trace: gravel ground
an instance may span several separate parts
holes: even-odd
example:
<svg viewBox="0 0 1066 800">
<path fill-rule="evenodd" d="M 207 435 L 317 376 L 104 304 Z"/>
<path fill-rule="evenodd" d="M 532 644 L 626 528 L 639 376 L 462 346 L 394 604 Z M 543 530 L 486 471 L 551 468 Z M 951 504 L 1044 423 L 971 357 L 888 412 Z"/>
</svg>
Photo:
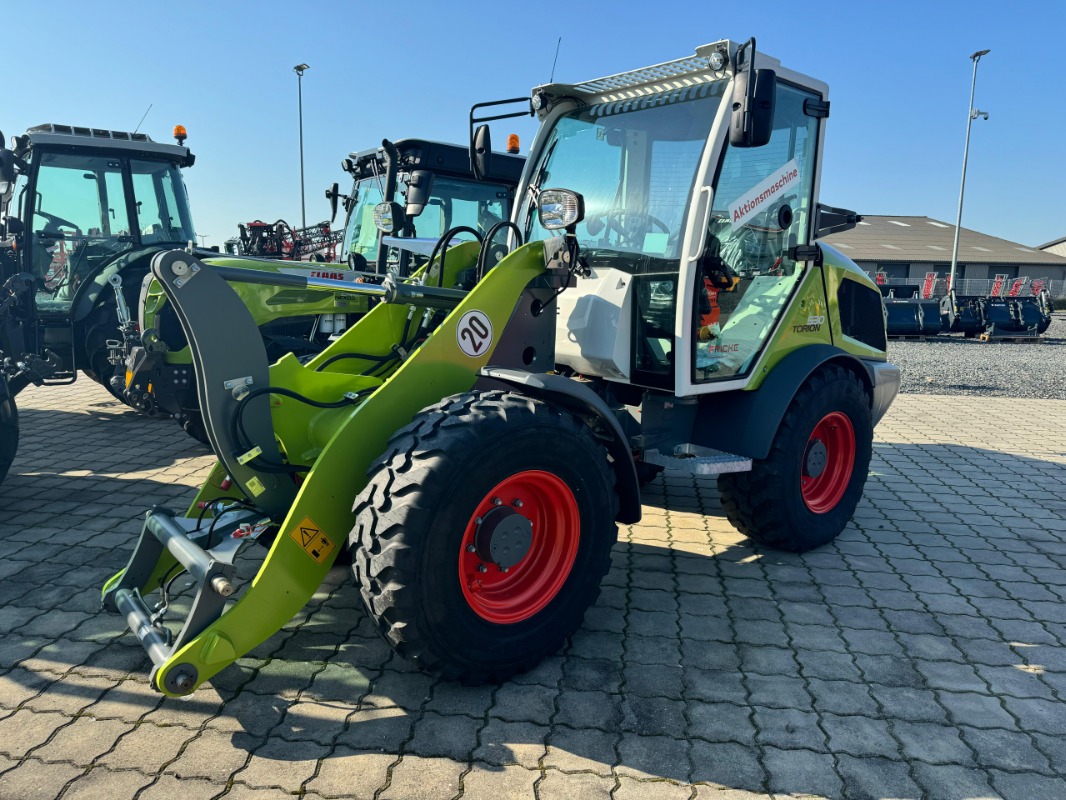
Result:
<svg viewBox="0 0 1066 800">
<path fill-rule="evenodd" d="M 1047 334 L 1040 343 L 986 343 L 957 334 L 939 336 L 929 341 L 889 340 L 889 359 L 902 369 L 902 393 L 912 393 L 1054 399 L 1066 399 L 1066 337 L 1066 314 L 1056 314 Z"/>
</svg>

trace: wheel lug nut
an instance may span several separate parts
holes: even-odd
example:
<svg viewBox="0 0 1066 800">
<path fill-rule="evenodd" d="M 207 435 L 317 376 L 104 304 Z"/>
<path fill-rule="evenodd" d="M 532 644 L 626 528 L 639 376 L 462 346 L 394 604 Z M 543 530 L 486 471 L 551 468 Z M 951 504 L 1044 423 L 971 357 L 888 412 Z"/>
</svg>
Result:
<svg viewBox="0 0 1066 800">
<path fill-rule="evenodd" d="M 475 517 L 474 521 L 476 526 L 480 526 L 481 525 L 483 521 L 481 517 Z"/>
<path fill-rule="evenodd" d="M 524 505 L 521 499 L 516 498 L 512 501 L 512 505 L 517 508 L 521 508 Z"/>
<path fill-rule="evenodd" d="M 487 567 L 483 564 L 479 564 L 477 568 L 478 572 L 483 573 L 487 572 Z"/>
<path fill-rule="evenodd" d="M 502 501 L 499 497 L 494 497 L 492 502 L 494 506 L 500 506 L 502 505 Z"/>
<path fill-rule="evenodd" d="M 468 544 L 466 547 L 466 551 L 469 553 L 475 553 L 476 551 L 476 547 L 472 544 Z"/>
</svg>

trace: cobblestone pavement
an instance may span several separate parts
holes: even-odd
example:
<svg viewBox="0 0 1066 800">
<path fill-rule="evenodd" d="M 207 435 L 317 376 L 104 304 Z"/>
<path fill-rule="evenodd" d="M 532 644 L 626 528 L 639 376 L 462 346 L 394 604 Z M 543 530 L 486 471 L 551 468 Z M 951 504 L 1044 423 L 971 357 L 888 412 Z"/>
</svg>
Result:
<svg viewBox="0 0 1066 800">
<path fill-rule="evenodd" d="M 20 396 L 25 441 L 0 496 L 0 793 L 2 798 L 355 798 L 725 798 L 800 795 L 890 798 L 1066 798 L 1066 505 L 1060 488 L 1066 476 L 1066 402 L 903 395 L 878 430 L 872 477 L 854 523 L 834 544 L 800 557 L 754 549 L 724 521 L 713 481 L 668 477 L 648 487 L 643 523 L 624 529 L 599 601 L 565 649 L 530 673 L 499 687 L 464 688 L 415 673 L 373 634 L 346 572 L 336 568 L 308 608 L 286 628 L 186 701 L 165 700 L 148 687 L 146 658 L 118 619 L 98 611 L 99 587 L 124 562 L 149 503 L 186 503 L 211 460 L 170 422 L 139 419 L 86 379 L 71 388 L 31 390 Z"/>
</svg>

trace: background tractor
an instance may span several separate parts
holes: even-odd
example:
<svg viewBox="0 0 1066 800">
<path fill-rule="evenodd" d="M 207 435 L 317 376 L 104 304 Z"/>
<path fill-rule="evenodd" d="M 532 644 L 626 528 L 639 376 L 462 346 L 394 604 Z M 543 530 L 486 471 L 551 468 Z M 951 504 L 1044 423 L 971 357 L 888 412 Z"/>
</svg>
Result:
<svg viewBox="0 0 1066 800">
<path fill-rule="evenodd" d="M 447 247 L 455 232 L 444 232 L 429 263 L 408 281 L 389 275 L 377 286 L 213 267 L 181 252 L 160 254 L 151 265 L 190 340 L 201 406 L 219 463 L 184 516 L 153 507 L 127 567 L 104 586 L 104 604 L 124 617 L 153 661 L 152 684 L 168 695 L 185 695 L 282 627 L 311 597 L 341 549 L 350 548 L 355 578 L 368 612 L 393 648 L 425 670 L 467 682 L 505 679 L 555 651 L 580 624 L 609 566 L 618 524 L 640 520 L 638 463 L 719 476 L 723 505 L 737 528 L 762 545 L 802 552 L 832 540 L 851 518 L 866 481 L 874 427 L 898 391 L 899 370 L 888 363 L 880 295 L 872 281 L 846 257 L 816 241 L 818 233 L 854 224 L 856 216 L 817 204 L 828 87 L 759 54 L 749 42 L 716 41 L 686 58 L 592 81 L 538 87 L 520 113 L 535 112 L 542 122 L 519 186 L 512 221 L 495 226 L 482 241 Z M 345 291 L 381 301 L 321 353 L 303 363 L 289 354 L 270 366 L 258 329 L 226 280 Z M 163 623 L 173 579 L 188 570 L 197 589 L 187 619 L 178 632 Z M 251 540 L 269 547 L 255 580 L 238 590 L 233 556 Z M 488 175 L 493 160 L 489 130 L 482 125 L 471 137 L 474 172 Z M 506 231 L 512 250 L 497 262 L 487 255 L 497 235 Z M 162 603 L 150 611 L 143 594 L 162 589 Z"/>
<path fill-rule="evenodd" d="M 280 250 L 273 252 L 274 259 L 222 256 L 208 258 L 205 263 L 228 268 L 248 268 L 273 271 L 279 274 L 346 281 L 379 282 L 389 267 L 405 275 L 427 259 L 431 247 L 446 229 L 467 228 L 465 236 L 480 235 L 510 214 L 511 200 L 525 160 L 517 155 L 498 154 L 485 181 L 474 180 L 466 147 L 418 139 L 406 139 L 395 142 L 384 141 L 381 148 L 352 153 L 341 165 L 354 179 L 349 195 L 341 197 L 336 184 L 326 194 L 333 203 L 334 217 L 341 199 L 346 211 L 343 239 L 343 264 L 299 263 L 278 260 Z M 140 296 L 137 335 L 128 340 L 125 375 L 120 387 L 127 403 L 147 414 L 166 413 L 176 418 L 186 431 L 202 442 L 208 442 L 196 393 L 192 355 L 177 315 L 168 305 L 160 283 L 148 279 Z M 233 287 L 257 323 L 271 362 L 290 352 L 301 358 L 320 352 L 370 309 L 371 299 L 345 292 L 237 282 Z M 384 237 L 374 223 L 374 209 L 379 204 L 394 205 L 399 224 Z M 389 242 L 398 237 L 408 240 L 429 237 L 422 255 L 389 247 Z"/>
<path fill-rule="evenodd" d="M 17 449 L 17 414 L 14 397 L 27 385 L 72 383 L 80 370 L 119 396 L 111 381 L 121 357 L 120 330 L 132 331 L 130 315 L 153 254 L 196 241 L 180 168 L 193 165 L 194 155 L 184 146 L 185 128 L 175 128 L 178 145 L 158 143 L 143 134 L 49 124 L 37 126 L 14 138 L 11 150 L 0 135 L 0 369 L 0 481 L 5 476 Z"/>
</svg>

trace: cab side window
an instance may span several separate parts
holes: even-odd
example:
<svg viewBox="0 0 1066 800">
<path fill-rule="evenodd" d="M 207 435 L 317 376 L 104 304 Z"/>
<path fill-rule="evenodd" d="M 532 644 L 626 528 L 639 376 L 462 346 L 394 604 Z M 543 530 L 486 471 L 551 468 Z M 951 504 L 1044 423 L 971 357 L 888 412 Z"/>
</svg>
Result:
<svg viewBox="0 0 1066 800">
<path fill-rule="evenodd" d="M 777 90 L 774 130 L 769 144 L 756 148 L 727 148 L 720 163 L 702 263 L 694 288 L 695 328 L 693 367 L 695 381 L 713 381 L 743 376 L 750 370 L 804 272 L 804 266 L 789 258 L 788 251 L 793 246 L 807 242 L 811 222 L 813 185 L 819 120 L 804 113 L 806 99 L 820 99 L 815 95 L 779 82 Z"/>
</svg>

